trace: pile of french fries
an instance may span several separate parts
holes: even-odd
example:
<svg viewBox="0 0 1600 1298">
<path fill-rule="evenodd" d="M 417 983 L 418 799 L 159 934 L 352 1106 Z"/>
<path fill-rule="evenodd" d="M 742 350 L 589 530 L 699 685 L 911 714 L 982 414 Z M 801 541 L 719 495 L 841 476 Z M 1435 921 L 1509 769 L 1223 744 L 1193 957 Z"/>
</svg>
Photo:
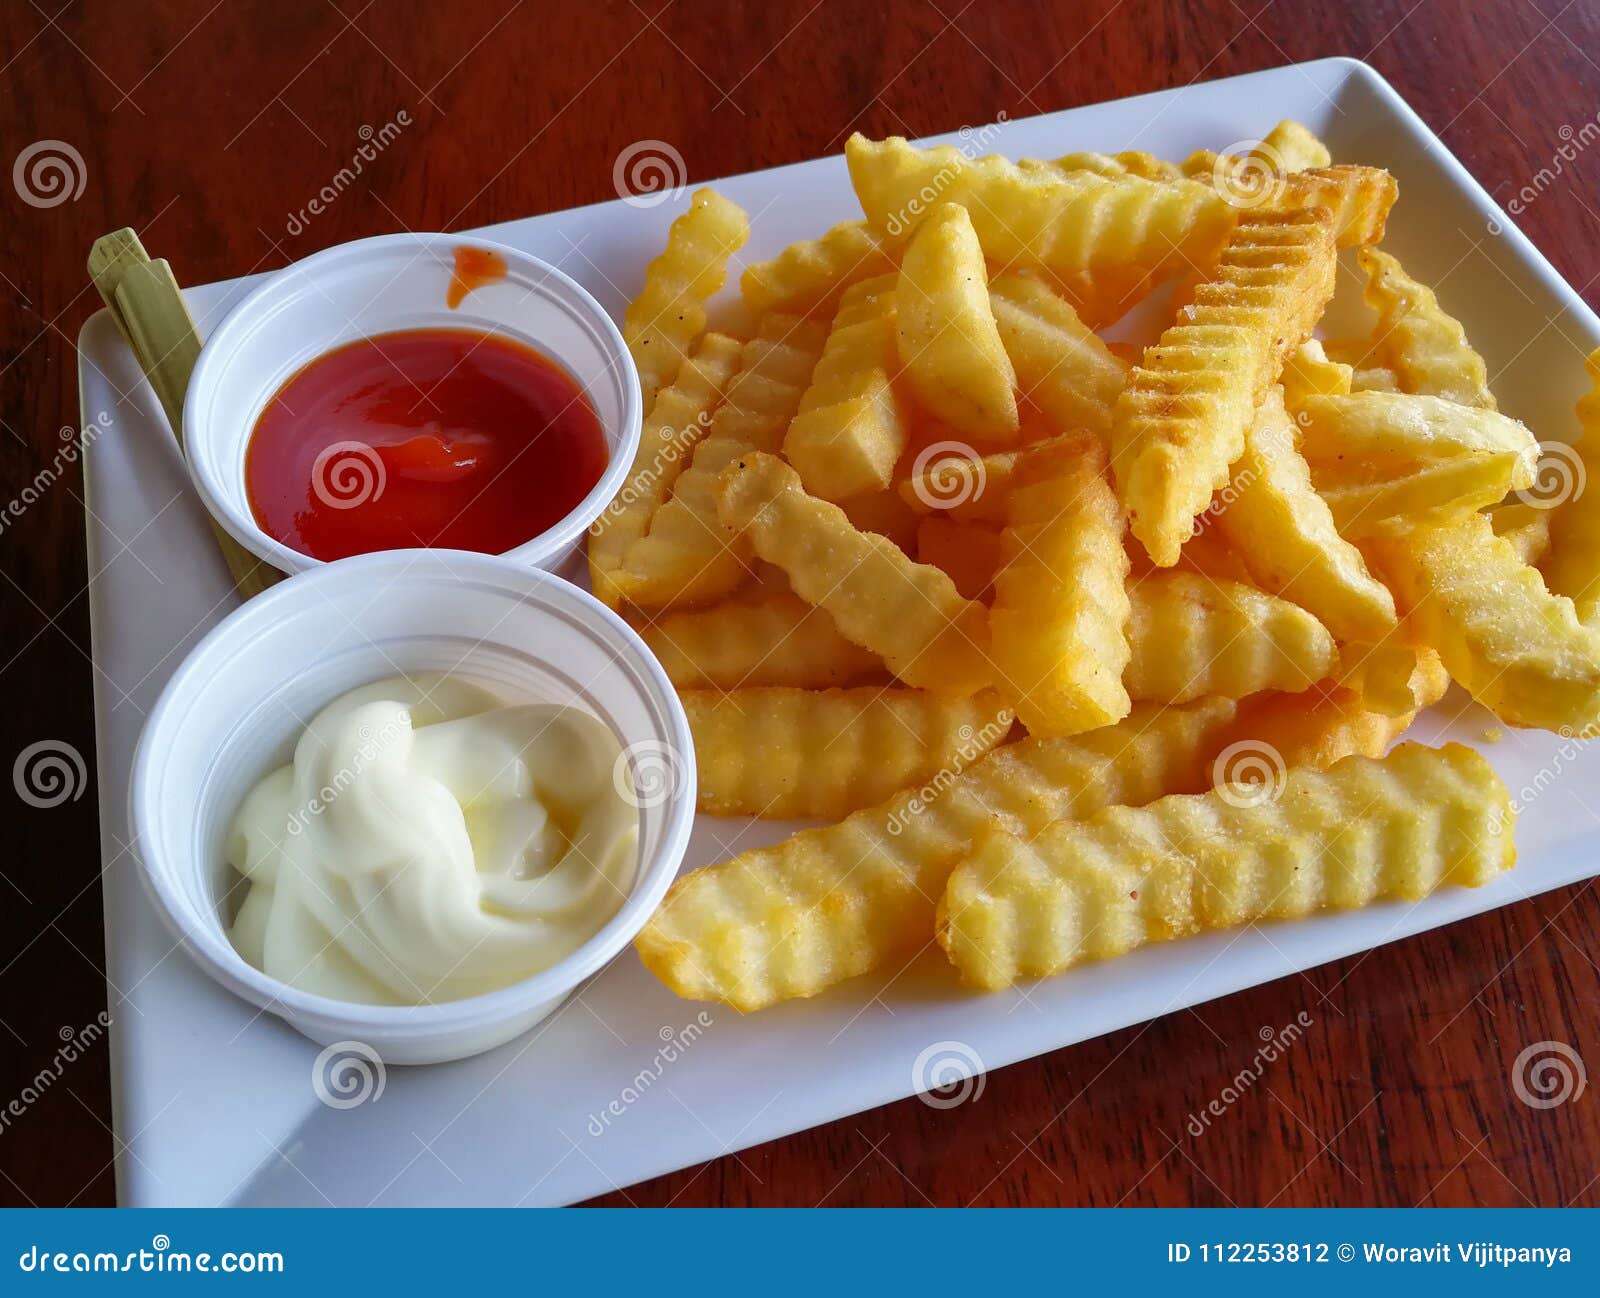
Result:
<svg viewBox="0 0 1600 1298">
<path fill-rule="evenodd" d="M 1529 495 L 1541 466 L 1540 442 L 1497 408 L 1483 361 L 1431 291 L 1379 246 L 1398 186 L 1385 170 L 1336 164 L 1309 130 L 1285 121 L 1248 155 L 1199 154 L 1178 165 L 1133 152 L 1018 162 L 852 137 L 847 164 L 865 215 L 742 271 L 748 338 L 708 330 L 706 307 L 750 233 L 745 213 L 709 189 L 676 222 L 623 326 L 644 382 L 648 415 L 629 484 L 591 533 L 593 589 L 641 630 L 681 692 L 695 740 L 702 812 L 832 822 L 684 876 L 636 942 L 646 965 L 679 994 L 753 1010 L 906 961 L 937 941 L 967 983 L 989 989 L 1197 931 L 1480 884 L 1513 865 L 1513 802 L 1487 762 L 1468 747 L 1392 744 L 1455 680 L 1506 724 L 1589 733 L 1600 719 L 1600 515 L 1578 491 L 1554 508 Z M 1315 338 L 1340 273 L 1361 275 L 1374 324 L 1364 337 Z M 1102 336 L 1137 305 L 1167 303 L 1142 348 Z M 1578 406 L 1585 458 L 1600 442 L 1600 351 L 1587 366 L 1596 391 Z"/>
</svg>

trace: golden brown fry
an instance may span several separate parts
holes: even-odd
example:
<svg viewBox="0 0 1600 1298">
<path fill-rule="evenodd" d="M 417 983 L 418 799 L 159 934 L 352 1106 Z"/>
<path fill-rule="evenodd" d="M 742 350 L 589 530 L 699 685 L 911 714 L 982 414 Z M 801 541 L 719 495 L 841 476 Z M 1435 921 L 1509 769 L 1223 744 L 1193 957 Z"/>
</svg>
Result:
<svg viewBox="0 0 1600 1298">
<path fill-rule="evenodd" d="M 1552 592 L 1572 597 L 1578 616 L 1587 624 L 1600 625 L 1600 397 L 1600 348 L 1588 356 L 1585 367 L 1592 388 L 1577 404 L 1581 435 L 1576 448 L 1551 447 L 1552 461 L 1557 474 L 1560 502 L 1553 511 L 1550 524 L 1550 550 L 1541 567 Z"/>
<path fill-rule="evenodd" d="M 836 502 L 887 488 L 908 437 L 907 413 L 894 389 L 893 376 L 897 372 L 895 276 L 887 275 L 857 283 L 845 293 L 828 335 L 827 343 L 783 442 L 783 451 L 811 493 Z"/>
<path fill-rule="evenodd" d="M 1392 595 L 1370 573 L 1359 551 L 1338 534 L 1329 506 L 1316 494 L 1307 465 L 1296 448 L 1293 427 L 1285 410 L 1281 393 L 1273 388 L 1264 399 L 1247 434 L 1245 452 L 1233 468 L 1231 481 L 1220 495 L 1216 523 L 1248 565 L 1258 585 L 1313 612 L 1339 640 L 1379 641 L 1393 629 L 1396 619 Z"/>
<path fill-rule="evenodd" d="M 848 221 L 833 227 L 820 238 L 792 244 L 770 261 L 752 264 L 745 269 L 740 282 L 742 298 L 756 318 L 775 311 L 801 315 L 833 311 L 842 292 L 856 281 L 888 273 L 896 267 L 882 237 L 863 221 Z"/>
<path fill-rule="evenodd" d="M 1351 390 L 1353 372 L 1350 366 L 1328 359 L 1321 342 L 1313 339 L 1303 343 L 1291 353 L 1285 363 L 1281 379 L 1285 403 L 1292 412 L 1307 398 L 1314 395 L 1347 395 Z"/>
<path fill-rule="evenodd" d="M 1013 484 L 990 618 L 991 649 L 1000 691 L 1032 734 L 1066 735 L 1114 723 L 1127 714 L 1132 704 L 1121 678 L 1131 656 L 1127 638 L 1129 561 L 1123 545 L 1125 522 L 1107 477 L 1105 446 L 1091 434 L 1081 434 L 1030 457 L 1023 481 Z"/>
<path fill-rule="evenodd" d="M 709 430 L 711 417 L 740 361 L 741 343 L 720 333 L 708 333 L 669 387 L 662 389 L 645 421 L 629 478 L 589 531 L 588 556 L 592 587 L 597 597 L 614 609 L 624 596 L 613 578 L 629 546 L 644 536 L 657 510 L 664 503 L 696 446 Z"/>
<path fill-rule="evenodd" d="M 1151 181 L 1135 175 L 1103 176 L 1089 170 L 1063 171 L 1057 167 L 1022 168 L 998 156 L 969 158 L 952 146 L 918 150 L 897 136 L 877 143 L 857 134 L 846 145 L 851 179 L 870 224 L 894 240 L 903 240 L 933 201 L 950 201 L 968 208 L 986 257 L 1004 270 L 1039 267 L 1063 282 L 1113 274 L 1135 282 L 1211 261 L 1233 225 L 1234 211 L 1210 186 L 1184 180 Z"/>
<path fill-rule="evenodd" d="M 1363 466 L 1356 477 L 1343 477 L 1344 467 L 1319 466 L 1314 473 L 1319 494 L 1326 503 L 1342 535 L 1354 542 L 1403 520 L 1438 521 L 1477 511 L 1502 499 L 1510 491 L 1527 485 L 1526 460 L 1513 452 L 1484 452 L 1459 456 L 1417 469 L 1386 471 L 1380 466 Z"/>
<path fill-rule="evenodd" d="M 985 988 L 1006 987 L 1019 978 L 1053 974 L 1079 962 L 1119 955 L 1144 944 L 1251 921 L 1301 917 L 1322 909 L 1355 909 L 1386 898 L 1417 900 L 1446 885 L 1480 886 L 1513 865 L 1511 796 L 1485 759 L 1466 747 L 1403 744 L 1382 761 L 1352 755 L 1324 772 L 1308 767 L 1291 768 L 1265 795 L 1246 785 L 1225 785 L 1207 794 L 1165 797 L 1144 808 L 1110 807 L 1084 821 L 1061 823 L 1029 841 L 996 828 L 979 839 L 969 860 L 953 871 L 939 906 L 937 937 L 966 982 Z"/>
<path fill-rule="evenodd" d="M 1523 424 L 1489 409 L 1475 408 L 1435 396 L 1394 393 L 1364 392 L 1350 395 L 1307 395 L 1296 410 L 1300 449 L 1316 475 L 1319 467 L 1410 468 L 1483 453 L 1510 452 L 1520 460 L 1516 489 L 1532 484 L 1540 453 L 1539 442 Z"/>
<path fill-rule="evenodd" d="M 1039 280 L 1015 274 L 997 277 L 988 287 L 998 331 L 1015 370 L 1021 392 L 1045 413 L 1057 428 L 1087 428 L 1109 438 L 1115 400 L 1127 382 L 1129 369 L 1081 319 L 1068 301 Z"/>
<path fill-rule="evenodd" d="M 1387 216 L 1397 197 L 1397 185 L 1392 175 L 1382 169 L 1360 166 L 1335 166 L 1284 173 L 1266 168 L 1259 159 L 1199 151 L 1183 163 L 1184 174 L 1214 186 L 1230 203 L 1255 218 L 1273 212 L 1289 212 L 1321 208 L 1329 211 L 1339 248 L 1380 242 L 1383 238 Z"/>
<path fill-rule="evenodd" d="M 706 326 L 705 301 L 723 287 L 729 259 L 749 240 L 749 225 L 745 211 L 707 187 L 694 192 L 689 209 L 672 223 L 665 250 L 648 265 L 640 294 L 626 309 L 621 333 L 638 368 L 646 415 L 651 412 L 658 390 L 670 384 Z"/>
<path fill-rule="evenodd" d="M 845 690 L 746 688 L 732 692 L 684 691 L 681 696 L 694 741 L 698 781 L 698 809 L 702 814 L 783 819 L 806 817 L 836 819 L 877 803 L 910 786 L 953 778 L 1000 742 L 1011 728 L 1012 716 L 991 693 L 952 699 L 923 691 L 869 686 Z"/>
<path fill-rule="evenodd" d="M 987 609 L 961 596 L 949 577 L 936 568 L 915 563 L 886 538 L 857 530 L 838 507 L 806 495 L 795 471 L 770 455 L 746 455 L 728 466 L 716 486 L 717 507 L 724 526 L 747 537 L 757 556 L 784 569 L 797 595 L 828 611 L 842 635 L 881 656 L 896 676 L 909 685 L 954 695 L 974 694 L 990 683 Z"/>
<path fill-rule="evenodd" d="M 838 824 L 798 834 L 773 847 L 756 849 L 680 878 L 634 943 L 647 968 L 682 997 L 720 1001 L 749 1012 L 785 999 L 815 995 L 829 986 L 915 952 L 932 936 L 935 905 L 949 873 L 981 828 L 998 824 L 1025 835 L 1037 833 L 1059 818 L 1083 816 L 1110 804 L 1141 804 L 1167 793 L 1209 788 L 1214 739 L 1235 713 L 1227 700 L 1202 700 L 1186 708 L 1140 708 L 1119 724 L 1065 740 L 1031 738 L 995 749 L 953 779 L 903 791 L 878 806 L 854 813 Z"/>
<path fill-rule="evenodd" d="M 1329 150 L 1307 127 L 1290 119 L 1284 119 L 1247 155 L 1280 172 L 1293 172 L 1331 167 L 1332 160 Z"/>
<path fill-rule="evenodd" d="M 1122 678 L 1128 694 L 1135 700 L 1185 702 L 1204 695 L 1239 697 L 1265 690 L 1303 691 L 1332 672 L 1339 661 L 1333 638 L 1315 617 L 1298 606 L 1237 582 L 1220 581 L 1184 572 L 1164 571 L 1130 584 L 1127 636 L 1131 646 L 1130 660 Z"/>
<path fill-rule="evenodd" d="M 1432 289 L 1408 276 L 1396 258 L 1376 248 L 1361 248 L 1360 262 L 1368 277 L 1364 300 L 1379 314 L 1373 337 L 1377 362 L 1394 371 L 1403 392 L 1428 395 L 1491 411 L 1498 407 L 1489 388 L 1484 360 L 1467 342 L 1462 324 L 1442 310 Z"/>
<path fill-rule="evenodd" d="M 750 571 L 748 545 L 724 531 L 717 520 L 712 485 L 726 465 L 752 450 L 776 450 L 794 413 L 824 345 L 826 326 L 820 322 L 773 315 L 762 321 L 756 337 L 744 346 L 740 367 L 712 421 L 709 434 L 696 446 L 690 466 L 679 475 L 672 495 L 656 512 L 646 535 L 629 546 L 613 579 L 625 598 L 646 607 L 714 600 L 740 586 Z"/>
<path fill-rule="evenodd" d="M 953 203 L 940 203 L 921 221 L 905 250 L 895 294 L 899 356 L 908 379 L 924 406 L 962 433 L 994 445 L 1015 441 L 1020 426 L 1015 397 L 1016 376 L 1002 343 L 989 298 L 984 255 L 967 209 Z"/>
<path fill-rule="evenodd" d="M 1495 535 L 1488 517 L 1476 512 L 1450 522 L 1385 531 L 1366 542 L 1363 548 L 1395 594 L 1415 635 L 1439 653 L 1451 676 L 1507 724 L 1579 731 L 1600 721 L 1600 633 L 1579 623 L 1570 598 L 1549 594 L 1537 571 L 1523 563 L 1513 542 Z"/>
<path fill-rule="evenodd" d="M 1243 452 L 1256 405 L 1278 376 L 1284 355 L 1307 337 L 1332 292 L 1335 257 L 1326 211 L 1317 209 L 1242 223 L 1228 242 L 1212 279 L 1197 289 L 1195 306 L 1146 353 L 1117 402 L 1113 435 L 1113 464 L 1119 494 L 1129 514 L 1130 528 L 1159 566 L 1172 566 L 1195 518 L 1229 480 L 1229 467 Z"/>
<path fill-rule="evenodd" d="M 787 686 L 814 689 L 842 686 L 885 670 L 879 658 L 841 636 L 827 613 L 786 592 L 747 602 L 741 598 L 705 609 L 671 612 L 635 627 L 679 689 L 739 689 L 760 686 Z"/>
</svg>

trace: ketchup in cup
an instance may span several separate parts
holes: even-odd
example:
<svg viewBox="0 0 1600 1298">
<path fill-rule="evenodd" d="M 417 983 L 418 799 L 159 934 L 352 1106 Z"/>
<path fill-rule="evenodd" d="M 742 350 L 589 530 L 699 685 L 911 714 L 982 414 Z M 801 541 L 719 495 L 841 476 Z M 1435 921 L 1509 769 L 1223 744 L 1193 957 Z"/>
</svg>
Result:
<svg viewBox="0 0 1600 1298">
<path fill-rule="evenodd" d="M 244 462 L 247 493 L 256 521 L 274 539 L 315 559 L 328 560 L 379 550 L 423 546 L 501 553 L 529 541 L 579 505 L 603 474 L 610 458 L 599 420 L 583 391 L 561 367 L 538 351 L 508 337 L 468 329 L 431 328 L 381 334 L 344 345 L 313 360 L 288 379 L 265 407 L 251 435 Z"/>
</svg>

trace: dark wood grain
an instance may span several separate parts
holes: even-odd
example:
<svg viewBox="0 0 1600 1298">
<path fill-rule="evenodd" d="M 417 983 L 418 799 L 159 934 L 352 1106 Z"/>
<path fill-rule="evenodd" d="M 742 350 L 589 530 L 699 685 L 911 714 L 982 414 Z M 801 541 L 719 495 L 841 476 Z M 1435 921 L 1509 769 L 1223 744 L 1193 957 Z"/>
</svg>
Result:
<svg viewBox="0 0 1600 1298">
<path fill-rule="evenodd" d="M 360 0 L 232 0 L 82 6 L 55 0 L 17 0 L 0 8 L 0 164 L 42 138 L 68 141 L 85 159 L 83 195 L 50 210 L 26 206 L 5 183 L 0 243 L 0 495 L 15 500 L 77 421 L 73 336 L 96 305 L 82 267 L 95 235 L 131 223 L 193 284 L 281 265 L 323 246 L 397 228 L 456 229 L 612 197 L 612 159 L 641 137 L 677 141 L 694 180 L 836 151 L 849 130 L 916 134 L 1066 107 L 1329 54 L 1362 56 L 1384 73 L 1493 193 L 1511 195 L 1554 153 L 1562 129 L 1600 110 L 1600 5 L 1559 1 L 1396 0 L 1392 3 L 1013 3 L 706 0 L 471 0 L 367 4 Z M 976 1099 L 944 1111 L 912 1099 L 612 1195 L 605 1202 L 651 1204 L 1600 1204 L 1600 1102 L 1593 1094 L 1545 1111 L 1520 1102 L 1509 1083 L 1514 1058 L 1529 1043 L 1557 1040 L 1600 1060 L 1599 900 L 1586 884 L 995 1073 Z M 5 793 L 0 1105 L 52 1059 L 63 1029 L 82 1028 L 105 1006 L 94 788 L 72 804 L 38 810 Z M 81 480 L 75 466 L 0 532 L 1 763 L 43 737 L 65 741 L 94 762 Z M 0 1135 L 0 1203 L 107 1203 L 113 1194 L 105 1043 L 98 1044 Z M 1524 212 L 1522 227 L 1586 297 L 1600 269 L 1600 149 Z M 363 126 L 379 126 L 403 108 L 417 123 L 327 211 L 293 234 L 290 218 L 349 157 Z M 1313 1026 L 1199 1137 L 1185 1121 L 1223 1091 L 1256 1050 L 1259 1035 L 1305 1011 Z"/>
</svg>

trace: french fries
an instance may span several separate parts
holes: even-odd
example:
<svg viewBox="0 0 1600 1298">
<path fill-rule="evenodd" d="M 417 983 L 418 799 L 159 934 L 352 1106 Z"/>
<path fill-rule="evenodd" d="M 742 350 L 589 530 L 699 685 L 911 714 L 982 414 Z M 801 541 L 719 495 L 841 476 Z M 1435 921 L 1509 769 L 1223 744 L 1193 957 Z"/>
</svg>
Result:
<svg viewBox="0 0 1600 1298">
<path fill-rule="evenodd" d="M 1296 414 L 1301 452 L 1314 467 L 1352 461 L 1411 467 L 1474 455 L 1508 452 L 1519 460 L 1518 487 L 1532 483 L 1539 457 L 1539 442 L 1524 425 L 1487 408 L 1472 408 L 1451 399 L 1425 395 L 1365 392 L 1357 394 L 1306 395 L 1298 404 Z"/>
<path fill-rule="evenodd" d="M 1576 447 L 1568 450 L 1556 466 L 1561 479 L 1557 484 L 1562 495 L 1551 512 L 1549 528 L 1549 553 L 1543 560 L 1542 569 L 1551 591 L 1570 597 L 1581 620 L 1590 625 L 1600 625 L 1600 487 L 1600 348 L 1588 355 L 1585 368 L 1592 387 L 1576 406 L 1582 435 Z"/>
<path fill-rule="evenodd" d="M 681 696 L 695 744 L 699 811 L 710 815 L 778 818 L 813 817 L 835 819 L 882 801 L 904 788 L 954 776 L 993 748 L 1011 728 L 1012 714 L 990 694 L 948 699 L 923 691 L 869 687 L 821 691 L 792 688 L 753 688 L 730 691 L 683 691 Z"/>
<path fill-rule="evenodd" d="M 1582 625 L 1569 598 L 1550 594 L 1537 570 L 1523 563 L 1512 541 L 1495 535 L 1489 518 L 1477 513 L 1446 522 L 1385 531 L 1367 541 L 1365 551 L 1391 586 L 1416 635 L 1439 654 L 1451 676 L 1506 724 L 1579 732 L 1600 722 L 1600 632 Z"/>
<path fill-rule="evenodd" d="M 1230 465 L 1241 455 L 1256 403 L 1276 380 L 1286 353 L 1305 339 L 1332 293 L 1335 264 L 1333 238 L 1326 210 L 1316 209 L 1242 222 L 1225 247 L 1213 278 L 1196 289 L 1195 305 L 1148 350 L 1116 404 L 1112 441 L 1114 474 L 1131 529 L 1159 566 L 1172 566 L 1195 518 L 1228 481 Z"/>
<path fill-rule="evenodd" d="M 909 434 L 906 413 L 894 390 L 893 377 L 897 370 L 895 277 L 891 275 L 857 283 L 844 294 L 820 359 L 783 441 L 783 452 L 812 493 L 834 502 L 888 488 Z"/>
<path fill-rule="evenodd" d="M 772 847 L 758 848 L 681 877 L 634 943 L 646 967 L 681 996 L 723 1002 L 743 1011 L 754 1011 L 781 1000 L 815 995 L 830 986 L 916 952 L 932 940 L 936 902 L 950 872 L 982 829 L 997 823 L 1029 836 L 1062 818 L 1085 816 L 1107 805 L 1145 803 L 1164 794 L 1210 787 L 1214 738 L 1235 715 L 1232 701 L 1207 699 L 1185 708 L 1138 709 L 1121 723 L 1069 739 L 1030 739 L 997 748 L 953 778 L 903 790 L 881 805 L 853 813 L 835 825 L 802 832 Z"/>
<path fill-rule="evenodd" d="M 1369 246 L 1359 251 L 1360 264 L 1368 277 L 1364 298 L 1378 314 L 1371 357 L 1395 373 L 1404 392 L 1439 397 L 1464 405 L 1494 411 L 1498 406 L 1489 388 L 1484 360 L 1467 342 L 1462 324 L 1442 310 L 1433 291 L 1409 276 L 1393 256 Z"/>
<path fill-rule="evenodd" d="M 846 221 L 835 226 L 818 239 L 792 244 L 771 261 L 748 265 L 740 280 L 742 298 L 755 317 L 775 312 L 803 315 L 832 310 L 843 291 L 856 281 L 892 272 L 897 268 L 881 236 L 863 221 Z"/>
<path fill-rule="evenodd" d="M 590 529 L 588 555 L 592 587 L 596 595 L 614 609 L 624 596 L 614 577 L 630 545 L 641 539 L 700 441 L 709 431 L 710 417 L 721 400 L 739 363 L 741 344 L 726 335 L 708 333 L 669 386 L 660 392 L 645 421 L 628 481 Z"/>
<path fill-rule="evenodd" d="M 708 435 L 696 445 L 690 465 L 678 476 L 672 495 L 656 512 L 645 536 L 630 544 L 612 578 L 615 587 L 630 601 L 648 607 L 712 600 L 731 591 L 750 573 L 748 546 L 723 531 L 716 518 L 713 485 L 719 472 L 741 455 L 760 449 L 777 449 L 823 349 L 827 328 L 819 322 L 775 315 L 765 318 L 756 337 L 744 346 L 739 368 L 712 420 Z"/>
<path fill-rule="evenodd" d="M 989 286 L 991 304 L 1001 340 L 1014 367 L 1020 391 L 1061 428 L 1088 428 L 1109 439 L 1115 400 L 1127 382 L 1129 369 L 1081 319 L 1070 303 L 1040 280 L 1021 275 L 997 277 Z"/>
<path fill-rule="evenodd" d="M 1211 261 L 1232 228 L 1235 213 L 1211 186 L 1178 179 L 1155 182 L 1133 174 L 1105 176 L 1091 170 L 1025 169 L 994 155 L 973 159 L 948 145 L 919 151 L 897 136 L 877 143 L 857 134 L 845 146 L 851 179 L 870 225 L 893 240 L 903 241 L 929 204 L 928 194 L 968 209 L 986 259 L 1005 270 L 1037 268 L 1064 282 L 1081 282 L 1098 273 L 1115 275 L 1121 282 L 1135 282 Z"/>
<path fill-rule="evenodd" d="M 1484 758 L 1459 744 L 1437 749 L 1405 743 L 1382 761 L 1351 755 L 1324 772 L 1305 767 L 1287 770 L 1279 788 L 1229 784 L 1205 794 L 1170 796 L 1142 808 L 1110 807 L 1083 821 L 1060 823 L 1030 841 L 996 826 L 977 841 L 970 859 L 953 871 L 940 903 L 936 936 L 964 980 L 985 990 L 1006 987 L 1020 978 L 1052 974 L 1085 960 L 1109 958 L 1142 945 L 1251 921 L 1296 918 L 1324 909 L 1352 909 L 1386 899 L 1417 900 L 1444 886 L 1480 886 L 1512 866 L 1514 806 L 1506 789 Z"/>
<path fill-rule="evenodd" d="M 621 332 L 639 371 L 646 415 L 651 412 L 658 392 L 672 381 L 707 324 L 704 303 L 724 285 L 729 260 L 749 239 L 749 225 L 745 212 L 710 188 L 702 188 L 693 194 L 689 209 L 672 223 L 665 250 L 648 265 L 642 290 L 626 311 Z"/>
<path fill-rule="evenodd" d="M 884 670 L 881 659 L 840 635 L 828 614 L 791 594 L 779 593 L 756 600 L 733 599 L 708 608 L 674 611 L 636 626 L 642 638 L 661 663 L 673 684 L 681 689 L 738 689 L 761 686 L 782 686 L 818 690 L 843 686 Z"/>
<path fill-rule="evenodd" d="M 895 292 L 899 354 L 909 380 L 926 406 L 939 410 L 957 430 L 993 445 L 1014 441 L 1020 425 L 1015 396 L 1016 376 L 1002 343 L 989 298 L 983 251 L 966 208 L 953 203 L 940 203 L 920 222 L 905 251 Z"/>
<path fill-rule="evenodd" d="M 1121 682 L 1133 700 L 1179 703 L 1210 694 L 1239 698 L 1265 690 L 1301 691 L 1334 672 L 1339 660 L 1332 635 L 1312 614 L 1293 604 L 1237 582 L 1217 580 L 1185 572 L 1165 571 L 1137 580 L 1129 589 L 1130 616 L 1126 632 L 1131 649 Z"/>
<path fill-rule="evenodd" d="M 1106 450 L 1096 437 L 1069 438 L 1032 457 L 1025 471 L 1026 480 L 1012 487 L 990 622 L 991 650 L 1001 692 L 1033 735 L 1068 735 L 1114 723 L 1128 714 L 1132 703 L 1121 678 L 1131 656 L 1127 638 L 1129 561 L 1123 545 L 1124 521 L 1106 474 Z"/>
<path fill-rule="evenodd" d="M 622 502 L 594 528 L 589 557 L 594 588 L 636 626 L 680 693 L 695 742 L 704 814 L 832 821 L 682 877 L 635 943 L 647 967 L 678 993 L 753 1010 L 942 948 L 967 982 L 990 988 L 1191 932 L 1483 882 L 1511 864 L 1511 801 L 1480 757 L 1397 742 L 1456 680 L 1504 721 L 1590 734 L 1600 727 L 1600 513 L 1579 498 L 1600 422 L 1595 392 L 1578 407 L 1586 435 L 1574 452 L 1501 415 L 1463 327 L 1379 243 L 1398 191 L 1387 171 L 1341 162 L 1298 122 L 1282 121 L 1255 147 L 1173 163 L 1132 151 L 1016 161 L 852 136 L 846 162 L 863 214 L 747 268 L 739 285 L 757 332 L 747 344 L 705 332 L 705 300 L 744 233 L 713 197 L 679 221 L 651 279 L 659 331 L 641 345 L 641 372 L 660 389 Z M 1370 337 L 1313 338 L 1333 290 L 1337 247 L 1355 247 L 1378 324 Z M 1556 509 L 1529 491 L 1552 466 L 1577 480 Z M 1113 342 L 1103 331 L 1147 297 Z"/>
<path fill-rule="evenodd" d="M 784 569 L 797 595 L 829 613 L 843 636 L 881 656 L 903 683 L 945 694 L 968 695 L 990 684 L 988 616 L 983 606 L 961 596 L 948 576 L 936 568 L 914 562 L 886 538 L 857 530 L 839 508 L 806 494 L 795 471 L 771 455 L 748 454 L 729 464 L 715 486 L 718 515 L 730 533 L 746 537 L 759 557 Z"/>
<path fill-rule="evenodd" d="M 1339 534 L 1329 507 L 1313 487 L 1309 469 L 1296 447 L 1294 430 L 1277 389 L 1266 395 L 1247 433 L 1244 454 L 1235 465 L 1215 521 L 1241 555 L 1263 590 L 1285 597 L 1312 612 L 1340 639 L 1375 642 L 1388 634 L 1397 621 L 1391 593 L 1371 575 L 1360 552 Z"/>
</svg>

